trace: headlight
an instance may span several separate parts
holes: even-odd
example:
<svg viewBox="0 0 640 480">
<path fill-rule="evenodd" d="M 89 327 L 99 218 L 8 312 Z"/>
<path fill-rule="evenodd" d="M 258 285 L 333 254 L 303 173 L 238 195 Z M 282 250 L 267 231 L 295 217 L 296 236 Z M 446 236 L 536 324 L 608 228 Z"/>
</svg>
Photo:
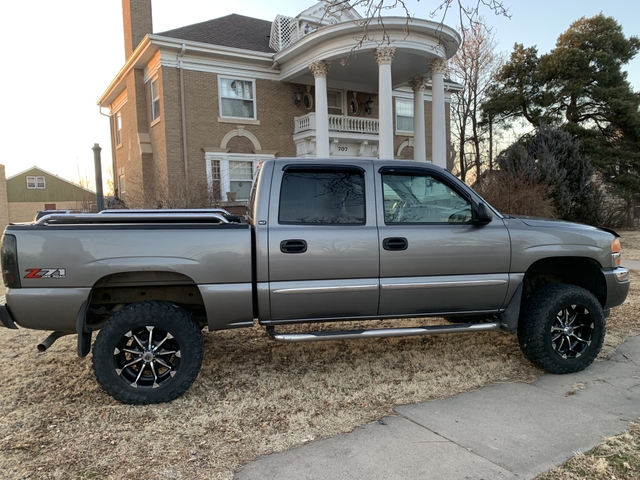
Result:
<svg viewBox="0 0 640 480">
<path fill-rule="evenodd" d="M 612 242 L 611 245 L 611 249 L 612 265 L 613 267 L 617 267 L 621 265 L 621 246 L 619 238 L 615 238 Z"/>
</svg>

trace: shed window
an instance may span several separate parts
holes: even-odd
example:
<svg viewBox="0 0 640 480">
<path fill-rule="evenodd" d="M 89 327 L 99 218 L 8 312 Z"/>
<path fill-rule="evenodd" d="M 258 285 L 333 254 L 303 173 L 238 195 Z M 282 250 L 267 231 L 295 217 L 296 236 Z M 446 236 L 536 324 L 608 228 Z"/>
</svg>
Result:
<svg viewBox="0 0 640 480">
<path fill-rule="evenodd" d="M 44 189 L 46 188 L 46 184 L 45 177 L 43 176 L 28 176 L 26 177 L 27 189 Z"/>
</svg>

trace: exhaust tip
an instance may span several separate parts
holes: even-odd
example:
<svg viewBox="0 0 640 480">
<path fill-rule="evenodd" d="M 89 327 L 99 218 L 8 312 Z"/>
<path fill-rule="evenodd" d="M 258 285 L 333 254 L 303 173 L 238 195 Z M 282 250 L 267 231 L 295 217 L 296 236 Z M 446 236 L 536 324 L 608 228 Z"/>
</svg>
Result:
<svg viewBox="0 0 640 480">
<path fill-rule="evenodd" d="M 63 336 L 69 335 L 74 332 L 69 332 L 53 331 L 47 338 L 37 345 L 38 352 L 44 352 L 58 339 Z"/>
</svg>

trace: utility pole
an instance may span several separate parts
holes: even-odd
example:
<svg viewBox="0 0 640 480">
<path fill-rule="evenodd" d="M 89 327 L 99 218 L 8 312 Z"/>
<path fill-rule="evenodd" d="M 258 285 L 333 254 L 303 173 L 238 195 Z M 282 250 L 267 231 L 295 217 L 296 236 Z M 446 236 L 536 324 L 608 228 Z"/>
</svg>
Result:
<svg viewBox="0 0 640 480">
<path fill-rule="evenodd" d="M 98 143 L 95 143 L 92 149 L 94 153 L 94 160 L 95 176 L 96 186 L 97 208 L 98 212 L 104 210 L 103 183 L 102 185 L 101 155 L 101 148 Z"/>
</svg>

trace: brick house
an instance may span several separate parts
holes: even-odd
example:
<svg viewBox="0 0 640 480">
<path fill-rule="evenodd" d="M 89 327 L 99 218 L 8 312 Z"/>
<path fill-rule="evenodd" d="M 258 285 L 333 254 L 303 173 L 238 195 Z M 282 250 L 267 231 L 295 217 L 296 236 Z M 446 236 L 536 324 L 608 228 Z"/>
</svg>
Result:
<svg viewBox="0 0 640 480">
<path fill-rule="evenodd" d="M 114 180 L 117 194 L 129 204 L 172 206 L 169 197 L 207 194 L 209 200 L 223 201 L 230 197 L 242 201 L 248 199 L 255 170 L 260 161 L 275 157 L 327 158 L 331 157 L 400 158 L 431 161 L 444 167 L 449 163 L 449 98 L 458 85 L 444 79 L 446 61 L 456 52 L 461 40 L 455 31 L 436 22 L 412 18 L 406 35 L 406 17 L 386 17 L 384 29 L 392 43 L 379 45 L 375 40 L 366 40 L 353 54 L 354 38 L 361 34 L 356 10 L 346 10 L 336 15 L 326 15 L 323 1 L 292 18 L 279 15 L 271 22 L 235 14 L 160 33 L 152 33 L 151 0 L 123 0 L 126 62 L 97 103 L 110 113 Z M 370 38 L 381 38 L 383 27 L 373 21 L 369 28 Z"/>
</svg>

